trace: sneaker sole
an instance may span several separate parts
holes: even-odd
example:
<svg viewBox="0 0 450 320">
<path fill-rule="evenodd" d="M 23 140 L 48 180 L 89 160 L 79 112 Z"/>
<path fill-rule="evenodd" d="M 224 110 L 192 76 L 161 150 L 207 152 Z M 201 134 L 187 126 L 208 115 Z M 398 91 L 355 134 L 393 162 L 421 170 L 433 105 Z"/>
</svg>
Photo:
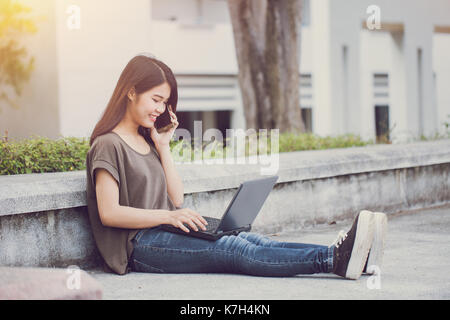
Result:
<svg viewBox="0 0 450 320">
<path fill-rule="evenodd" d="M 374 212 L 375 226 L 374 237 L 372 247 L 371 246 L 369 257 L 367 263 L 367 273 L 371 274 L 375 273 L 377 268 L 379 269 L 381 268 L 384 251 L 385 245 L 385 241 L 387 230 L 387 217 L 385 213 L 379 212 Z"/>
<path fill-rule="evenodd" d="M 366 262 L 368 257 L 369 251 L 372 245 L 374 233 L 374 215 L 370 211 L 364 210 L 359 213 L 359 215 L 355 240 L 353 246 L 351 256 L 347 268 L 345 277 L 349 279 L 357 280 L 361 275 Z"/>
</svg>

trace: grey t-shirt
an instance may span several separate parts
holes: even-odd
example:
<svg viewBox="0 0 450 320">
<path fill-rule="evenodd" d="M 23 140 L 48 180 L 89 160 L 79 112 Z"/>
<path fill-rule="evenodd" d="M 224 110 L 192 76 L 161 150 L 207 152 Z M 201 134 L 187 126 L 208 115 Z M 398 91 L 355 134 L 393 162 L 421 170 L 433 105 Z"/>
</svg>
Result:
<svg viewBox="0 0 450 320">
<path fill-rule="evenodd" d="M 140 153 L 132 148 L 117 134 L 112 131 L 96 138 L 89 151 L 86 158 L 87 188 L 86 187 L 89 218 L 97 247 L 107 266 L 115 273 L 124 274 L 128 272 L 127 264 L 133 249 L 132 240 L 139 230 L 107 227 L 102 224 L 99 215 L 96 196 L 95 183 L 95 170 L 101 168 L 105 169 L 115 178 L 119 186 L 119 205 L 143 209 L 163 209 L 172 211 L 177 209 L 168 196 L 166 179 L 159 155 L 154 147 L 150 145 L 151 149 L 150 153 L 146 155 Z"/>
</svg>

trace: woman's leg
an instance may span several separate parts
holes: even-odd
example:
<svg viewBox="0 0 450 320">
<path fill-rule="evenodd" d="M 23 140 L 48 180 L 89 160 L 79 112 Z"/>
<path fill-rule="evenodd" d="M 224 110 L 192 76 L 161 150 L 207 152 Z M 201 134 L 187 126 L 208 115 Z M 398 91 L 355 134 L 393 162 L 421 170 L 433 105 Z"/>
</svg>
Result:
<svg viewBox="0 0 450 320">
<path fill-rule="evenodd" d="M 289 248 L 297 249 L 318 248 L 324 248 L 324 246 L 322 245 L 302 243 L 288 242 L 282 242 L 274 240 L 262 235 L 255 233 L 242 232 L 238 236 L 260 246 L 270 247 L 274 247 Z"/>
<path fill-rule="evenodd" d="M 292 246 L 280 242 L 274 243 L 269 246 L 255 244 L 257 236 L 225 236 L 216 241 L 210 241 L 168 232 L 164 231 L 157 227 L 146 230 L 138 234 L 134 242 L 135 248 L 133 252 L 131 266 L 134 271 L 147 272 L 188 273 L 236 273 L 260 276 L 292 276 L 298 274 L 310 274 L 324 272 L 331 272 L 333 261 L 333 248 L 322 246 L 317 246 L 301 248 L 291 248 L 285 246 Z M 258 242 L 264 242 L 263 237 Z M 252 242 L 245 238 L 250 238 Z"/>
</svg>

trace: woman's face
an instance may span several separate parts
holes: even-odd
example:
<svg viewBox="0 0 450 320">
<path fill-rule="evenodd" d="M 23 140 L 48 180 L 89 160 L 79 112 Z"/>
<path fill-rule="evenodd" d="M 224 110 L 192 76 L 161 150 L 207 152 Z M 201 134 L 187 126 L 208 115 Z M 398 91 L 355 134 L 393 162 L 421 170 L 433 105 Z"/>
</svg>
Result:
<svg viewBox="0 0 450 320">
<path fill-rule="evenodd" d="M 143 93 L 138 95 L 134 94 L 134 99 L 131 105 L 130 112 L 133 120 L 141 126 L 147 128 L 154 128 L 155 126 L 156 117 L 160 116 L 166 110 L 167 106 L 167 102 L 170 96 L 170 87 L 166 82 Z"/>
</svg>

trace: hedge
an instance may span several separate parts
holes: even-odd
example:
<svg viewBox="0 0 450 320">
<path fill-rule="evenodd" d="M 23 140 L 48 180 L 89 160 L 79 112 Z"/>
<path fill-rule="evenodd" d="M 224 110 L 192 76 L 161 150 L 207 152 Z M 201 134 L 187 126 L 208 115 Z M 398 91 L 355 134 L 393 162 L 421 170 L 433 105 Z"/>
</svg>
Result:
<svg viewBox="0 0 450 320">
<path fill-rule="evenodd" d="M 65 137 L 54 140 L 44 137 L 34 135 L 29 139 L 25 139 L 14 141 L 9 141 L 7 137 L 0 138 L 0 175 L 9 175 L 54 172 L 61 172 L 82 170 L 86 169 L 85 162 L 87 153 L 89 150 L 89 138 Z M 311 134 L 303 134 L 297 135 L 288 133 L 280 134 L 279 147 L 279 152 L 286 152 L 304 150 L 309 150 L 363 146 L 374 142 L 368 141 L 363 141 L 359 136 L 353 135 L 346 135 L 334 137 L 321 137 Z M 172 152 L 177 145 L 180 156 L 181 150 L 182 139 L 178 141 L 172 141 L 170 145 Z M 217 148 L 215 152 L 211 153 L 211 157 L 218 157 L 223 156 L 223 148 Z M 269 148 L 265 152 L 270 153 L 270 136 L 267 144 Z M 250 154 L 247 143 L 246 151 L 246 155 Z M 210 143 L 209 141 L 203 144 L 203 151 L 205 146 Z M 188 161 L 188 159 L 181 157 L 182 161 Z M 191 160 L 194 156 L 194 152 L 191 152 Z"/>
</svg>

